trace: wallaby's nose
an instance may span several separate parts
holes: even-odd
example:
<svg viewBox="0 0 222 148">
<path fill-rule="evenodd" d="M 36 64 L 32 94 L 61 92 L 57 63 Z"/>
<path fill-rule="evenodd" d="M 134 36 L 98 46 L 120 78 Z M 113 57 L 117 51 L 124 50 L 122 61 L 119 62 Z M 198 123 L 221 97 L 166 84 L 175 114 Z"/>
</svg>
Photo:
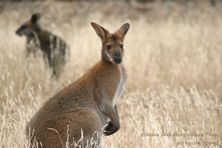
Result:
<svg viewBox="0 0 222 148">
<path fill-rule="evenodd" d="M 120 53 L 114 53 L 113 58 L 113 59 L 116 64 L 120 64 L 122 62 L 122 58 Z"/>
<path fill-rule="evenodd" d="M 17 29 L 15 33 L 20 36 L 21 36 L 19 29 Z"/>
<path fill-rule="evenodd" d="M 15 32 L 18 36 L 18 30 L 17 30 Z"/>
</svg>

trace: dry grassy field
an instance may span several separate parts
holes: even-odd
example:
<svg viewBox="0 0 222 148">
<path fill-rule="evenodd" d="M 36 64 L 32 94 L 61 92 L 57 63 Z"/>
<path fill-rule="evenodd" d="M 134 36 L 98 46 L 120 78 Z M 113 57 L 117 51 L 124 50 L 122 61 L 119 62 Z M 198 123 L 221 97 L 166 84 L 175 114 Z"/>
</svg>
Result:
<svg viewBox="0 0 222 148">
<path fill-rule="evenodd" d="M 191 3 L 187 5 L 167 4 L 148 4 L 144 5 L 134 4 L 129 5 L 122 2 L 94 3 L 82 2 L 50 2 L 0 3 L 1 8 L 0 15 L 0 148 L 26 148 L 28 143 L 25 136 L 25 125 L 44 102 L 65 86 L 76 80 L 100 58 L 101 42 L 90 25 L 90 21 L 95 21 L 113 31 L 125 22 L 129 22 L 131 27 L 125 41 L 125 54 L 124 61 L 128 74 L 127 87 L 123 97 L 119 100 L 119 110 L 121 126 L 120 130 L 112 136 L 103 138 L 104 147 L 111 148 L 127 147 L 131 148 L 164 147 L 222 147 L 222 21 L 222 5 L 212 7 L 205 4 L 196 5 Z M 42 27 L 60 36 L 67 41 L 71 48 L 71 56 L 63 74 L 59 80 L 51 80 L 50 71 L 45 65 L 41 57 L 37 58 L 25 58 L 25 39 L 15 35 L 15 31 L 20 24 L 29 18 L 33 12 L 42 12 L 41 23 Z"/>
</svg>

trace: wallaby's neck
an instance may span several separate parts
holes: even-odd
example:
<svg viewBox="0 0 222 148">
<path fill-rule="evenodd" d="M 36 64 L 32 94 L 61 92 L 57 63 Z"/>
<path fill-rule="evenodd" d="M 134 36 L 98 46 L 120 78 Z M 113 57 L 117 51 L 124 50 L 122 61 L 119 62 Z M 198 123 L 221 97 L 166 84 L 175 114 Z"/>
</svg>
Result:
<svg viewBox="0 0 222 148">
<path fill-rule="evenodd" d="M 31 38 L 35 36 L 36 34 L 39 38 L 39 35 L 42 31 L 43 30 L 39 27 L 41 26 L 37 26 L 29 35 L 28 33 L 28 38 Z"/>
<path fill-rule="evenodd" d="M 39 39 L 40 34 L 42 31 L 40 27 L 36 28 L 35 29 L 35 30 L 28 34 L 27 36 L 27 40 L 28 44 L 33 38 L 39 37 L 37 38 Z"/>
</svg>

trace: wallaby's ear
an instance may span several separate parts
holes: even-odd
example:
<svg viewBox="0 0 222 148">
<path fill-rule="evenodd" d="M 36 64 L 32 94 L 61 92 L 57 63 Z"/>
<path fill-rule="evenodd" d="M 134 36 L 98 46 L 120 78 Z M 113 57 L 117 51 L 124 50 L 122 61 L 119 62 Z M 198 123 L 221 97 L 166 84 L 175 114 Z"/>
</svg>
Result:
<svg viewBox="0 0 222 148">
<path fill-rule="evenodd" d="M 92 26 L 99 37 L 103 40 L 105 39 L 105 38 L 109 33 L 109 31 L 101 26 L 93 22 L 91 22 L 91 26 Z"/>
<path fill-rule="evenodd" d="M 116 34 L 123 38 L 124 38 L 124 37 L 128 31 L 130 27 L 130 24 L 128 23 L 126 23 L 122 25 L 115 33 Z"/>
<path fill-rule="evenodd" d="M 41 16 L 41 14 L 40 13 L 36 13 L 32 15 L 31 18 L 31 22 L 34 24 L 36 24 L 40 18 Z"/>
</svg>

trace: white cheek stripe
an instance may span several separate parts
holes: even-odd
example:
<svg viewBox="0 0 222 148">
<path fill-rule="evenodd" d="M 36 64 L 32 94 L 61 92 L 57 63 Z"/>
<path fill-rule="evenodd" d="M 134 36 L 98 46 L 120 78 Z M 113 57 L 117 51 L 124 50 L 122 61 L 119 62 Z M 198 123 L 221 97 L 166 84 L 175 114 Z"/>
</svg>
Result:
<svg viewBox="0 0 222 148">
<path fill-rule="evenodd" d="M 114 63 L 112 58 L 109 53 L 105 50 L 105 53 L 108 58 L 109 61 L 113 63 Z"/>
</svg>

